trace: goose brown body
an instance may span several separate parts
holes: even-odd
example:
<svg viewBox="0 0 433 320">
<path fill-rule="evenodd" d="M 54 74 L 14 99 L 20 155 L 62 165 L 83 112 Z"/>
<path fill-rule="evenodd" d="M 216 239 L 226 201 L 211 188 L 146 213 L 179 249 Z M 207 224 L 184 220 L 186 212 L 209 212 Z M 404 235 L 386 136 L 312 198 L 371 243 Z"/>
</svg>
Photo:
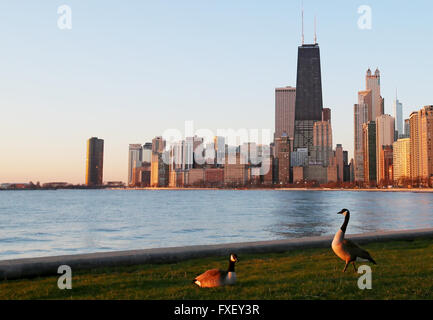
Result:
<svg viewBox="0 0 433 320">
<path fill-rule="evenodd" d="M 346 230 L 350 217 L 350 212 L 346 209 L 344 209 L 338 213 L 345 215 L 345 220 L 342 226 L 335 235 L 332 244 L 332 248 L 335 254 L 340 258 L 346 263 L 343 272 L 345 272 L 349 263 L 352 263 L 355 271 L 356 271 L 355 261 L 369 261 L 375 264 L 377 263 L 375 261 L 368 252 L 360 247 L 352 241 L 347 239 L 344 239 Z"/>
<path fill-rule="evenodd" d="M 212 269 L 205 272 L 195 278 L 192 282 L 201 287 L 205 287 L 207 288 L 212 287 L 216 287 L 228 285 L 232 285 L 236 283 L 236 274 L 234 270 L 234 266 L 238 259 L 235 254 L 231 254 L 230 257 L 228 270 L 225 271 L 217 269 Z"/>
</svg>

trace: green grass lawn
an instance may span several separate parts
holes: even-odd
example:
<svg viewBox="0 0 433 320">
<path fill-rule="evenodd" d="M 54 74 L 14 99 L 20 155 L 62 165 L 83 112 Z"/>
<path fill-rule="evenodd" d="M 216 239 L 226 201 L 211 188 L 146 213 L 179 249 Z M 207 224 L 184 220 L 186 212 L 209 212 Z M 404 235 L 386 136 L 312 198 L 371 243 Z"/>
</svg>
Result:
<svg viewBox="0 0 433 320">
<path fill-rule="evenodd" d="M 99 269 L 73 272 L 72 290 L 58 290 L 56 277 L 4 281 L 0 281 L 0 299 L 230 299 L 234 300 L 243 299 L 433 299 L 433 239 L 425 240 L 374 243 L 364 246 L 376 260 L 379 265 L 371 265 L 373 278 L 371 290 L 360 290 L 356 283 L 361 275 L 354 272 L 351 266 L 346 273 L 341 273 L 345 263 L 335 256 L 331 249 L 315 249 L 299 250 L 278 254 L 251 254 L 239 255 L 240 262 L 236 266 L 238 282 L 235 286 L 206 289 L 199 288 L 192 284 L 192 278 L 210 268 L 227 268 L 227 258 L 214 258 L 196 259 L 172 264 L 158 265 L 145 265 L 126 267 Z"/>
</svg>

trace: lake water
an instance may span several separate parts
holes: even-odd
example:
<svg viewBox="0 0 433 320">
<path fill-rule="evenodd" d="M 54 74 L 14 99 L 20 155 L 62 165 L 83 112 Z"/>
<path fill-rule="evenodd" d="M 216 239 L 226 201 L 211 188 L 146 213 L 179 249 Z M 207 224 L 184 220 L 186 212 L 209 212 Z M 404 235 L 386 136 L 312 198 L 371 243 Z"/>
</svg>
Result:
<svg viewBox="0 0 433 320">
<path fill-rule="evenodd" d="M 184 190 L 58 190 L 54 191 L 0 191 L 0 260 L 30 257 L 175 246 L 283 239 L 334 234 L 342 224 L 343 216 L 335 214 L 342 208 L 348 208 L 352 214 L 347 233 L 360 233 L 373 231 L 411 229 L 433 227 L 433 193 L 360 192 L 338 191 L 286 191 Z"/>
</svg>

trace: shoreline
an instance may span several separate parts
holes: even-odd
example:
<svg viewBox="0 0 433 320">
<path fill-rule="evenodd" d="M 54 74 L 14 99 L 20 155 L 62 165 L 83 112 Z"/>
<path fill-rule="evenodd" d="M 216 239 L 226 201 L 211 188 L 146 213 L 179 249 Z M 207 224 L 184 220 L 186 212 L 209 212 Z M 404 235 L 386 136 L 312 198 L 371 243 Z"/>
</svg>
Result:
<svg viewBox="0 0 433 320">
<path fill-rule="evenodd" d="M 147 190 L 154 191 L 161 190 L 192 191 L 205 190 L 238 191 L 340 191 L 363 192 L 402 192 L 425 193 L 433 193 L 433 188 L 401 188 L 379 189 L 355 188 L 198 188 L 190 187 L 192 188 L 184 187 L 164 187 L 158 188 L 145 187 L 141 188 L 106 188 L 109 190 Z"/>
<path fill-rule="evenodd" d="M 217 256 L 225 256 L 232 252 L 241 253 L 280 253 L 298 249 L 323 248 L 330 247 L 333 235 L 310 237 L 296 239 L 264 241 L 210 245 L 201 245 L 159 248 L 136 250 L 92 253 L 72 255 L 17 259 L 0 261 L 0 281 L 53 275 L 57 274 L 58 267 L 62 265 L 68 265 L 74 270 L 81 270 L 105 267 L 131 266 L 145 264 L 161 264 L 174 263 L 190 259 Z M 395 231 L 387 231 L 348 235 L 347 237 L 360 244 L 376 242 L 399 241 L 409 241 L 417 239 L 433 239 L 433 228 Z"/>
<path fill-rule="evenodd" d="M 49 189 L 45 188 L 37 189 L 0 189 L 0 191 L 46 191 L 69 190 L 122 190 L 129 191 L 133 190 L 150 191 L 202 191 L 200 190 L 209 191 L 317 191 L 332 191 L 337 192 L 341 191 L 350 192 L 396 192 L 419 193 L 433 193 L 433 188 L 385 188 L 381 189 L 375 188 L 303 188 L 289 188 L 285 187 L 279 188 L 229 188 L 183 187 L 136 187 L 132 188 L 128 187 L 126 188 L 109 187 L 105 188 L 55 188 Z"/>
</svg>

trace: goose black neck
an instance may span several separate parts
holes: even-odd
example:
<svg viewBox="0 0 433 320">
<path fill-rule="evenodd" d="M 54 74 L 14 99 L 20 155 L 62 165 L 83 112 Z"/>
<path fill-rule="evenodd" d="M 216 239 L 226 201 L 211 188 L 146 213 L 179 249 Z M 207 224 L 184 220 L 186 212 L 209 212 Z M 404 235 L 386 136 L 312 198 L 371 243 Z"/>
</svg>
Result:
<svg viewBox="0 0 433 320">
<path fill-rule="evenodd" d="M 342 224 L 341 229 L 343 232 L 344 234 L 346 231 L 346 229 L 348 225 L 350 217 L 350 213 L 347 213 L 345 217 L 345 219 L 343 225 Z"/>
<path fill-rule="evenodd" d="M 235 262 L 234 262 L 230 260 L 231 261 L 229 261 L 228 272 L 234 272 L 235 270 Z"/>
</svg>

